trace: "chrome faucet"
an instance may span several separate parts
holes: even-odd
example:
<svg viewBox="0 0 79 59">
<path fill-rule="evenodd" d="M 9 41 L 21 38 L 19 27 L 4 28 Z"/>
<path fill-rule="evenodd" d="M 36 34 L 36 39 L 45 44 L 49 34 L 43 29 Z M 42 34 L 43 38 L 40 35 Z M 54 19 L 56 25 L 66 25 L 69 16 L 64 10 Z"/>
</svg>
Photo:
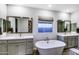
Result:
<svg viewBox="0 0 79 59">
<path fill-rule="evenodd" d="M 21 34 L 20 32 L 20 36 L 21 38 Z"/>
<path fill-rule="evenodd" d="M 47 42 L 48 44 L 49 39 L 50 38 L 46 37 Z"/>
</svg>

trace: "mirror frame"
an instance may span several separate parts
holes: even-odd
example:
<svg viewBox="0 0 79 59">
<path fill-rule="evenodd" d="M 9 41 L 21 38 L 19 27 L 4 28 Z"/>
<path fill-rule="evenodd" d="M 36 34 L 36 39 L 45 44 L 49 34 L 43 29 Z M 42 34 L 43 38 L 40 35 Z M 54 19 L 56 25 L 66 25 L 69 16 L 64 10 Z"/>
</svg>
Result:
<svg viewBox="0 0 79 59">
<path fill-rule="evenodd" d="M 7 29 L 7 20 L 9 20 L 9 17 L 18 18 L 30 18 L 32 22 L 31 27 L 31 32 L 14 32 L 11 34 L 16 33 L 32 33 L 33 31 L 33 18 L 31 17 L 26 17 L 14 16 L 7 16 L 6 19 L 6 32 L 9 33 Z"/>
</svg>

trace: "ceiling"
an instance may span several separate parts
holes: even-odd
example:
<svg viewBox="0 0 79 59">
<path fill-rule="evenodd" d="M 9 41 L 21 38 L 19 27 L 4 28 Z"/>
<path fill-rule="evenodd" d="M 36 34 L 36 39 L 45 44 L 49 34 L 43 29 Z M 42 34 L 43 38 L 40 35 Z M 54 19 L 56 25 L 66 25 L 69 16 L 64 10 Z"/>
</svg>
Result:
<svg viewBox="0 0 79 59">
<path fill-rule="evenodd" d="M 24 4 L 24 6 L 35 8 L 38 8 L 50 10 L 60 11 L 70 13 L 74 12 L 79 11 L 79 4 L 50 4 L 52 5 L 46 4 Z"/>
</svg>

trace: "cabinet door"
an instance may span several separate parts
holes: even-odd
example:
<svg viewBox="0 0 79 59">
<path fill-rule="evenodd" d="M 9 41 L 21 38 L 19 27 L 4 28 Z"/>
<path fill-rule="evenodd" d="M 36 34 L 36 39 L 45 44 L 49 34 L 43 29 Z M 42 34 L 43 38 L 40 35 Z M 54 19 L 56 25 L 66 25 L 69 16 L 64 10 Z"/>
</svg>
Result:
<svg viewBox="0 0 79 59">
<path fill-rule="evenodd" d="M 8 53 L 7 50 L 7 41 L 0 41 L 0 55 L 6 55 Z"/>
<path fill-rule="evenodd" d="M 25 43 L 18 43 L 14 44 L 16 43 L 12 44 L 14 43 L 8 45 L 8 54 L 11 55 L 24 55 L 25 53 Z"/>
<path fill-rule="evenodd" d="M 68 43 L 68 47 L 75 47 L 75 39 L 76 41 L 75 36 L 73 37 L 72 35 L 70 38 L 69 36 Z"/>
<path fill-rule="evenodd" d="M 18 41 L 20 42 L 15 42 L 9 41 L 8 48 L 8 54 L 11 55 L 19 55 L 32 54 L 33 44 L 33 40 L 29 39 L 31 40 L 27 40 L 23 42 L 22 40 L 22 42 Z"/>
<path fill-rule="evenodd" d="M 68 48 L 68 37 L 65 36 L 63 39 L 65 41 L 62 41 L 66 43 L 65 49 L 66 48 Z"/>
<path fill-rule="evenodd" d="M 29 39 L 31 40 L 27 40 L 26 45 L 27 43 L 27 48 L 33 48 L 33 40 Z"/>
<path fill-rule="evenodd" d="M 8 41 L 8 54 L 15 55 L 24 55 L 25 53 L 25 49 L 26 45 L 25 47 L 25 41 L 27 40 L 12 40 L 14 41 L 10 40 L 12 41 Z"/>
<path fill-rule="evenodd" d="M 70 38 L 68 41 L 68 47 L 70 48 L 71 47 L 75 47 L 71 44 L 73 43 L 74 45 L 73 39 L 71 40 Z"/>
<path fill-rule="evenodd" d="M 7 45 L 5 44 L 0 44 L 0 55 L 6 55 L 7 53 Z"/>
<path fill-rule="evenodd" d="M 18 54 L 18 50 L 19 46 L 18 44 L 8 44 L 8 54 L 11 55 L 17 55 Z"/>
<path fill-rule="evenodd" d="M 26 54 L 25 51 L 26 47 L 25 43 L 19 43 L 18 50 L 18 55 L 25 55 Z"/>
<path fill-rule="evenodd" d="M 27 40 L 26 45 L 27 43 L 26 48 L 26 54 L 32 54 L 33 50 L 32 51 L 33 47 L 33 40 L 31 39 L 29 40 Z"/>
</svg>

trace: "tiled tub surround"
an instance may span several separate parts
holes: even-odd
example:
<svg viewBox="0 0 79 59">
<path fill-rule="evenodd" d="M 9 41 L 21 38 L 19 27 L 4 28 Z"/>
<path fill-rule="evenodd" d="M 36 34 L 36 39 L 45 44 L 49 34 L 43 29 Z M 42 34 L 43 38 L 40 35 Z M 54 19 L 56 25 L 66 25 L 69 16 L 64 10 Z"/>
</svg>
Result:
<svg viewBox="0 0 79 59">
<path fill-rule="evenodd" d="M 75 48 L 73 47 L 78 47 L 78 38 L 79 34 L 75 33 L 67 33 L 69 34 L 65 33 L 61 33 L 63 34 L 58 34 L 57 37 L 57 39 L 66 43 L 66 47 L 64 48 L 73 48 L 71 47 Z"/>
<path fill-rule="evenodd" d="M 32 54 L 33 52 L 32 53 L 33 45 L 33 36 L 17 36 L 19 35 L 13 36 L 14 35 L 10 36 L 12 35 L 8 36 L 1 36 L 0 39 L 0 54 L 2 55 L 6 54 L 4 55 L 21 55 Z"/>
</svg>

